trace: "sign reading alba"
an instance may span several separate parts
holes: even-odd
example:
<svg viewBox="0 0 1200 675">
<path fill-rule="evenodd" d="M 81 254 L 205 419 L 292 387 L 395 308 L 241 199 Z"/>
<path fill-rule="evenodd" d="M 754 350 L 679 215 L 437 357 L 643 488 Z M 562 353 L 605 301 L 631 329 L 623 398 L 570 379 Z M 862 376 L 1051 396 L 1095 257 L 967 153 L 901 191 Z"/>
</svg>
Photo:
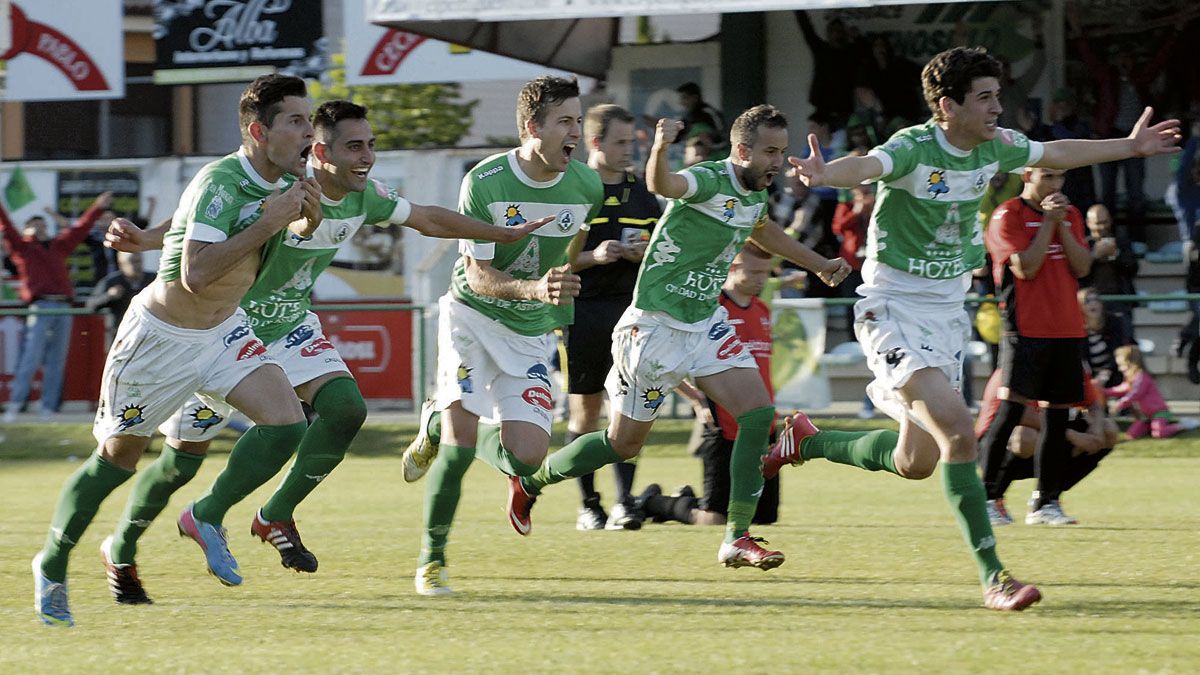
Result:
<svg viewBox="0 0 1200 675">
<path fill-rule="evenodd" d="M 321 0 L 157 0 L 155 12 L 156 65 L 155 82 L 162 83 L 245 81 L 262 74 L 278 70 L 302 76 L 313 76 L 323 69 L 328 56 L 323 35 Z"/>
</svg>

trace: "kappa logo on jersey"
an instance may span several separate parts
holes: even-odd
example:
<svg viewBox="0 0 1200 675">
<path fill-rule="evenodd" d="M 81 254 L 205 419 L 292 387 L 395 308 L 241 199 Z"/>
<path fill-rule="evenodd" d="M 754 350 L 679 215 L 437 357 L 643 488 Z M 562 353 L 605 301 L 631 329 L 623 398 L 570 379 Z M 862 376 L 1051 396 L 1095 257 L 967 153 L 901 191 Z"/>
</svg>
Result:
<svg viewBox="0 0 1200 675">
<path fill-rule="evenodd" d="M 520 211 L 520 205 L 516 204 L 509 204 L 505 211 L 505 226 L 510 227 L 514 227 L 523 224 L 527 221 Z"/>
<path fill-rule="evenodd" d="M 945 171 L 941 170 L 933 170 L 928 177 L 928 192 L 935 198 L 941 195 L 949 193 L 950 189 L 946 181 Z"/>
<path fill-rule="evenodd" d="M 725 360 L 742 353 L 743 349 L 743 345 L 737 335 L 731 335 L 725 341 L 717 350 L 717 358 L 720 360 Z"/>
<path fill-rule="evenodd" d="M 550 391 L 546 388 L 535 386 L 527 389 L 522 393 L 522 397 L 527 403 L 541 408 L 547 411 L 553 410 L 554 404 Z"/>
<path fill-rule="evenodd" d="M 327 338 L 321 337 L 299 350 L 302 357 L 311 357 L 326 351 L 335 349 L 335 346 Z"/>
<path fill-rule="evenodd" d="M 547 367 L 543 364 L 536 364 L 527 370 L 527 379 L 537 380 L 543 383 L 546 387 L 550 387 L 551 383 Z"/>
<path fill-rule="evenodd" d="M 665 399 L 665 395 L 661 387 L 655 387 L 643 390 L 642 399 L 644 402 L 643 407 L 650 410 L 657 411 Z"/>
<path fill-rule="evenodd" d="M 721 321 L 711 327 L 708 333 L 708 339 L 713 340 L 719 339 L 729 333 L 730 329 L 730 325 L 726 321 Z"/>
<path fill-rule="evenodd" d="M 464 365 L 460 365 L 457 369 L 456 374 L 456 379 L 462 393 L 473 393 L 473 384 L 470 375 L 473 369 L 469 368 Z"/>
<path fill-rule="evenodd" d="M 234 342 L 249 335 L 251 331 L 250 327 L 246 324 L 240 324 L 223 338 L 223 343 L 226 348 Z"/>
<path fill-rule="evenodd" d="M 502 165 L 497 165 L 486 171 L 476 174 L 477 180 L 483 180 L 501 172 L 506 168 Z"/>
<path fill-rule="evenodd" d="M 285 338 L 285 349 L 290 349 L 300 345 L 312 338 L 315 333 L 314 329 L 310 325 L 302 324 L 291 331 Z"/>
<path fill-rule="evenodd" d="M 145 421 L 143 415 L 144 411 L 141 406 L 133 405 L 127 405 L 122 408 L 119 418 L 120 421 L 117 427 L 117 431 L 124 431 Z"/>
<path fill-rule="evenodd" d="M 895 367 L 899 365 L 905 355 L 903 350 L 897 346 L 884 351 L 877 351 L 877 354 L 884 357 L 886 364 L 890 367 Z"/>
<path fill-rule="evenodd" d="M 267 352 L 265 345 L 259 339 L 253 339 L 242 346 L 238 353 L 237 360 L 242 361 L 257 356 L 265 356 Z"/>
<path fill-rule="evenodd" d="M 199 429 L 206 430 L 218 424 L 223 421 L 223 417 L 207 406 L 201 406 L 191 412 L 190 415 L 193 421 L 191 427 Z"/>
<path fill-rule="evenodd" d="M 575 218 L 573 212 L 569 209 L 563 209 L 558 213 L 557 220 L 559 229 L 563 232 L 569 232 L 573 227 L 575 223 Z"/>
<path fill-rule="evenodd" d="M 724 208 L 722 214 L 726 222 L 729 222 L 735 215 L 736 200 L 731 198 L 724 201 Z"/>
</svg>

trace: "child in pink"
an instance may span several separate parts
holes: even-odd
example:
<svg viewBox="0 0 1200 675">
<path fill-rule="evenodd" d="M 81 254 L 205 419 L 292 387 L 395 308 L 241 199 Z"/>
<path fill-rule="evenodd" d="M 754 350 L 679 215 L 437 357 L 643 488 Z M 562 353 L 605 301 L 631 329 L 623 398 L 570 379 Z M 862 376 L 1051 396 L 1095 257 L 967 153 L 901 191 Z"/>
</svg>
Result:
<svg viewBox="0 0 1200 675">
<path fill-rule="evenodd" d="M 1120 396 L 1117 402 L 1117 410 L 1131 406 L 1137 418 L 1126 431 L 1130 438 L 1137 439 L 1146 436 L 1148 432 L 1153 438 L 1168 438 L 1183 430 L 1169 411 L 1163 398 L 1150 374 L 1146 371 L 1141 353 L 1136 345 L 1124 345 L 1114 350 L 1118 368 L 1124 376 L 1124 381 L 1119 385 L 1104 390 L 1108 396 Z"/>
</svg>

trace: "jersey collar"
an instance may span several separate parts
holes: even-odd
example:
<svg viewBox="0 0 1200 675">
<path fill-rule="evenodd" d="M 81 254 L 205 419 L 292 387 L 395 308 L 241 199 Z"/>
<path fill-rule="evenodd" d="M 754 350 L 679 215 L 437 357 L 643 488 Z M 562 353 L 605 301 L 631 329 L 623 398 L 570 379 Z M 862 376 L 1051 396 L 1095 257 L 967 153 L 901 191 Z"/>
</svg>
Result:
<svg viewBox="0 0 1200 675">
<path fill-rule="evenodd" d="M 740 195 L 747 196 L 751 194 L 751 191 L 742 186 L 736 173 L 731 158 L 727 158 L 724 162 L 732 186 Z"/>
<path fill-rule="evenodd" d="M 259 187 L 265 190 L 271 190 L 275 188 L 283 189 L 287 187 L 286 183 L 282 178 L 274 183 L 268 181 L 258 173 L 249 160 L 245 153 L 243 148 L 239 148 L 236 154 L 244 173 Z"/>
<path fill-rule="evenodd" d="M 966 157 L 971 155 L 972 151 L 959 148 L 950 143 L 941 127 L 934 123 L 934 136 L 941 148 L 947 153 L 957 157 Z"/>
<path fill-rule="evenodd" d="M 532 188 L 541 189 L 553 187 L 559 183 L 565 174 L 565 172 L 560 173 L 554 178 L 548 181 L 536 181 L 523 172 L 520 166 L 517 156 L 518 149 L 514 148 L 507 153 L 507 157 L 510 168 L 518 179 L 524 184 Z"/>
</svg>

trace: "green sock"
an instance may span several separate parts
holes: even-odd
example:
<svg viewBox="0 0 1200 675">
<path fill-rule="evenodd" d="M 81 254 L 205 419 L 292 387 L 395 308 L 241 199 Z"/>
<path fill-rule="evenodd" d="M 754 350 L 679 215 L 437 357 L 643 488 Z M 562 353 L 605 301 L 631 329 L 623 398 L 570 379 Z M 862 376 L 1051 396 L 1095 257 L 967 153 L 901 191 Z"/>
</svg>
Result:
<svg viewBox="0 0 1200 675">
<path fill-rule="evenodd" d="M 42 573 L 51 581 L 61 583 L 65 581 L 69 555 L 94 517 L 102 501 L 118 487 L 134 474 L 107 461 L 94 452 L 74 474 L 70 476 L 63 486 L 42 553 Z"/>
<path fill-rule="evenodd" d="M 246 431 L 233 447 L 227 465 L 204 496 L 195 502 L 193 512 L 194 518 L 210 524 L 220 525 L 228 510 L 279 472 L 292 455 L 304 436 L 306 424 L 301 421 L 292 424 L 279 426 L 257 425 Z"/>
<path fill-rule="evenodd" d="M 751 524 L 764 483 L 762 472 L 762 458 L 767 452 L 771 426 L 775 415 L 775 407 L 767 406 L 748 411 L 737 417 L 738 429 L 730 457 L 730 488 L 725 543 L 731 542 L 747 533 Z"/>
<path fill-rule="evenodd" d="M 943 485 L 948 499 L 954 509 L 955 515 L 979 567 L 981 582 L 986 585 L 1003 568 L 995 549 L 996 543 L 986 509 L 986 493 L 977 471 L 976 462 L 942 463 Z"/>
<path fill-rule="evenodd" d="M 196 474 L 204 459 L 204 455 L 185 453 L 164 444 L 159 458 L 139 473 L 114 535 L 111 553 L 113 563 L 121 564 L 134 564 L 138 540 L 157 516 L 165 509 L 172 494 L 189 482 Z"/>
<path fill-rule="evenodd" d="M 606 465 L 621 462 L 622 458 L 613 449 L 608 438 L 606 429 L 582 435 L 567 445 L 547 457 L 535 473 L 522 479 L 522 483 L 529 494 L 538 495 L 546 486 L 588 474 Z"/>
<path fill-rule="evenodd" d="M 865 432 L 831 431 L 822 431 L 803 440 L 801 444 L 801 456 L 806 460 L 817 458 L 823 458 L 833 462 L 854 466 L 871 471 L 883 470 L 897 475 L 893 454 L 898 442 L 899 434 L 893 430 L 882 429 Z"/>
<path fill-rule="evenodd" d="M 438 456 L 430 467 L 426 476 L 426 497 L 424 505 L 422 546 L 418 561 L 419 567 L 434 561 L 446 564 L 445 551 L 449 533 L 461 492 L 461 482 L 477 453 L 473 448 L 450 445 L 440 445 Z"/>
<path fill-rule="evenodd" d="M 476 457 L 508 476 L 529 476 L 538 470 L 538 466 L 525 464 L 515 457 L 510 451 L 503 447 L 500 437 L 500 425 L 478 424 L 476 452 Z"/>
<path fill-rule="evenodd" d="M 281 484 L 261 509 L 263 519 L 269 521 L 288 521 L 292 519 L 295 507 L 313 491 L 343 459 L 349 447 L 365 420 L 368 413 L 355 379 L 348 377 L 341 377 L 328 381 L 313 397 L 312 405 L 319 417 L 307 429 L 296 451 L 296 459 Z"/>
</svg>

